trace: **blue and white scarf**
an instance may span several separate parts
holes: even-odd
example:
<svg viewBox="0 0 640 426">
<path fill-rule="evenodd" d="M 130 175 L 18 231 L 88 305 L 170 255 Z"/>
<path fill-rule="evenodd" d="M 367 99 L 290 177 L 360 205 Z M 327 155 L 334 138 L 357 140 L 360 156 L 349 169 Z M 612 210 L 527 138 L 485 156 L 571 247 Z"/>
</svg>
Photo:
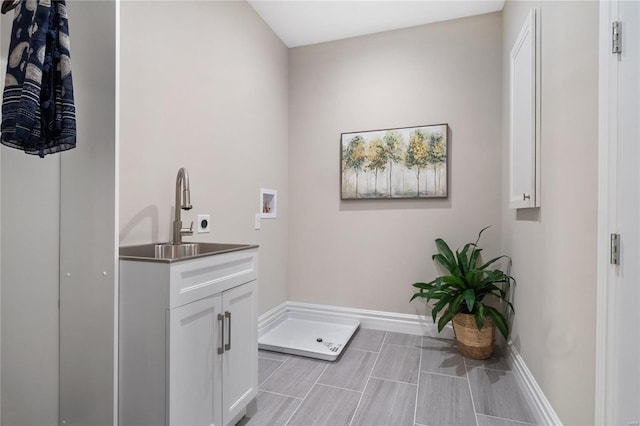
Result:
<svg viewBox="0 0 640 426">
<path fill-rule="evenodd" d="M 68 17 L 64 0 L 22 0 L 15 10 L 2 105 L 1 144 L 23 150 L 29 154 L 45 155 L 74 148 L 76 144 L 76 125 L 69 45 Z"/>
</svg>

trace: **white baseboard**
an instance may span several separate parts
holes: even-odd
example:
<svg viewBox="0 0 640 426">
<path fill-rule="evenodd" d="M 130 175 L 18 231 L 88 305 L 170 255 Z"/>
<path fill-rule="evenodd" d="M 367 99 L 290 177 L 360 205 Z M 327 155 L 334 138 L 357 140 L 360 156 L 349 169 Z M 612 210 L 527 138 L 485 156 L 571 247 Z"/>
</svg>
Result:
<svg viewBox="0 0 640 426">
<path fill-rule="evenodd" d="M 509 342 L 506 348 L 509 363 L 524 397 L 532 411 L 539 425 L 555 425 L 562 426 L 562 423 L 541 389 L 519 353 L 512 343 L 513 342 Z"/>
<path fill-rule="evenodd" d="M 385 331 L 453 339 L 453 328 L 449 325 L 439 334 L 437 328 L 430 316 L 425 316 L 350 308 L 287 301 L 266 312 L 259 317 L 258 325 L 259 337 L 272 322 L 277 320 L 288 312 L 292 312 L 321 315 L 337 318 L 359 320 L 362 328 L 367 328 Z"/>
</svg>

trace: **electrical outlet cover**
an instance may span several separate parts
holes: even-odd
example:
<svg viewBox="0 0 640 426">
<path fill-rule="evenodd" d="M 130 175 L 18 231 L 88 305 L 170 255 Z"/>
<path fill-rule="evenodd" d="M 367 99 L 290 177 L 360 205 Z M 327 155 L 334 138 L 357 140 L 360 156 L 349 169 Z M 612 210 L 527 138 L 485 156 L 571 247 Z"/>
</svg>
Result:
<svg viewBox="0 0 640 426">
<path fill-rule="evenodd" d="M 199 214 L 197 217 L 197 233 L 209 233 L 210 231 L 210 215 L 206 214 Z"/>
</svg>

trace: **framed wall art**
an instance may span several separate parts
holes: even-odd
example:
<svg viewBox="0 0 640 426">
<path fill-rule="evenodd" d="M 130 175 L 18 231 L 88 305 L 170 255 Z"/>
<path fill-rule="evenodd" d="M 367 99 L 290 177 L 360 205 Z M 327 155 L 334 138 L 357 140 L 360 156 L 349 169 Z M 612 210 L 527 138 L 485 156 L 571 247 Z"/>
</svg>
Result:
<svg viewBox="0 0 640 426">
<path fill-rule="evenodd" d="M 448 194 L 448 124 L 431 125 L 388 129 L 345 133 L 341 133 L 341 200 L 364 199 L 446 198 Z"/>
</svg>

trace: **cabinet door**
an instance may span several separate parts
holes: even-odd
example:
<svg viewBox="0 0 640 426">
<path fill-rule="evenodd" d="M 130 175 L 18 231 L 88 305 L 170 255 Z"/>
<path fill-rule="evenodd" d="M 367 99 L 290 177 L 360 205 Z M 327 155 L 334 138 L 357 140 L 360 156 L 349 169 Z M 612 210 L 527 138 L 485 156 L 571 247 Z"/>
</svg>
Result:
<svg viewBox="0 0 640 426">
<path fill-rule="evenodd" d="M 223 308 L 225 316 L 225 351 L 223 357 L 223 420 L 225 425 L 236 419 L 249 402 L 257 395 L 258 386 L 257 319 L 257 281 L 253 281 L 223 292 Z"/>
<path fill-rule="evenodd" d="M 540 107 L 540 70 L 538 34 L 539 26 L 536 20 L 536 10 L 532 8 L 511 51 L 510 58 L 510 197 L 510 209 L 540 207 Z"/>
<path fill-rule="evenodd" d="M 167 311 L 168 330 L 167 349 L 168 355 L 167 414 L 168 424 L 173 426 L 184 425 L 221 425 L 220 401 L 221 399 L 220 356 L 217 349 L 222 345 L 221 336 L 222 321 L 218 316 L 221 312 L 221 295 L 208 297 Z"/>
</svg>

